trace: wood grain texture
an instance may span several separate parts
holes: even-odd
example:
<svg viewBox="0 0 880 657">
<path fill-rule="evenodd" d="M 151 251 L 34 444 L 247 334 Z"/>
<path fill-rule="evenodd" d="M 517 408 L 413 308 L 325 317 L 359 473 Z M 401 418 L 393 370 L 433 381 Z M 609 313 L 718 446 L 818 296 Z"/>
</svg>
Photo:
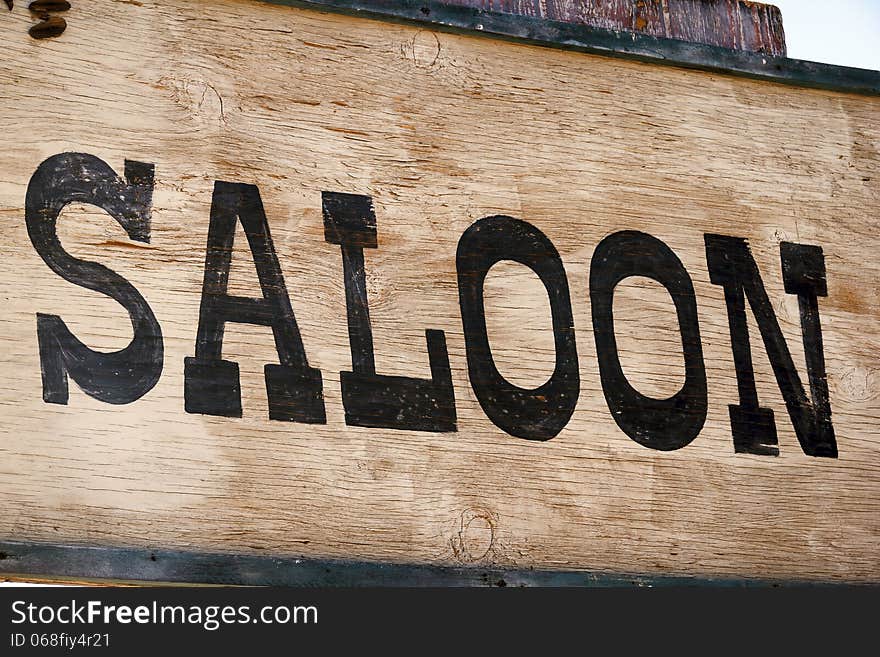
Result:
<svg viewBox="0 0 880 657">
<path fill-rule="evenodd" d="M 448 4 L 468 6 L 483 9 L 583 24 L 603 28 L 677 39 L 747 51 L 784 56 L 787 52 L 781 12 L 776 6 L 744 0 L 448 0 Z"/>
<path fill-rule="evenodd" d="M 137 2 L 95 0 L 70 10 L 71 28 L 57 39 L 38 42 L 27 37 L 28 13 L 19 7 L 0 24 L 5 56 L 0 64 L 0 215 L 4 229 L 0 240 L 0 536 L 12 540 L 412 562 L 712 576 L 880 581 L 880 368 L 878 228 L 880 165 L 879 99 L 776 85 L 238 0 Z M 562 256 L 570 287 L 581 379 L 580 398 L 572 419 L 554 440 L 533 443 L 504 434 L 482 412 L 469 382 L 454 258 L 459 237 L 476 219 L 502 213 L 539 226 Z M 598 242 L 618 230 L 644 230 L 670 245 L 690 273 L 696 293 L 709 393 L 708 419 L 697 440 L 680 450 L 664 453 L 639 446 L 617 428 L 603 397 L 591 324 L 589 263 Z M 56 313 L 91 348 L 110 351 L 129 344 L 132 326 L 121 305 L 55 276 L 32 248 L 23 217 L 29 178 L 44 159 L 67 150 L 95 154 L 121 173 L 125 158 L 156 164 L 151 243 L 134 242 L 100 209 L 76 203 L 63 210 L 58 235 L 68 252 L 119 271 L 145 296 L 162 327 L 166 351 L 162 379 L 144 398 L 125 406 L 104 405 L 71 385 L 68 406 L 42 402 L 35 314 Z M 223 355 L 241 365 L 242 419 L 184 413 L 184 358 L 194 355 L 213 181 L 258 184 L 310 364 L 323 372 L 326 426 L 269 421 L 263 364 L 279 362 L 268 328 L 229 324 Z M 727 406 L 738 399 L 723 289 L 708 280 L 704 233 L 747 237 L 801 377 L 805 378 L 797 299 L 783 291 L 779 242 L 820 245 L 825 254 L 829 295 L 819 300 L 839 459 L 812 458 L 802 453 L 750 314 L 758 397 L 775 412 L 781 454 L 776 458 L 734 454 Z M 340 249 L 324 240 L 321 191 L 370 195 L 375 203 L 379 249 L 366 251 L 367 285 L 379 373 L 429 377 L 425 328 L 446 332 L 458 418 L 458 433 L 379 430 L 345 425 L 338 373 L 351 368 Z M 537 386 L 551 374 L 554 355 L 546 291 L 525 266 L 502 261 L 490 272 L 485 290 L 489 333 L 499 371 L 519 386 Z M 681 342 L 667 291 L 649 279 L 628 279 L 615 294 L 614 321 L 624 372 L 644 394 L 672 395 L 684 379 Z M 252 260 L 241 232 L 235 241 L 230 293 L 260 295 Z"/>
</svg>

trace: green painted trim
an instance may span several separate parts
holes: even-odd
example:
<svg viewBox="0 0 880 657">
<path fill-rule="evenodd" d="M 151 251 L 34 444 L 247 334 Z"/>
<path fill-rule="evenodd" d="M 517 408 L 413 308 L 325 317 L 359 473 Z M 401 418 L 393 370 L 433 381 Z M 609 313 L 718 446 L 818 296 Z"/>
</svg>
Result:
<svg viewBox="0 0 880 657">
<path fill-rule="evenodd" d="M 474 566 L 463 567 L 435 565 L 312 559 L 283 556 L 206 553 L 114 547 L 94 547 L 8 541 L 0 543 L 0 576 L 94 580 L 111 580 L 117 582 L 155 582 L 183 584 L 351 587 L 475 587 L 525 586 L 586 587 L 757 587 L 831 586 L 852 585 L 848 583 L 717 578 L 661 575 L 637 575 L 575 571 L 519 570 Z"/>
<path fill-rule="evenodd" d="M 293 6 L 396 22 L 425 25 L 437 30 L 485 36 L 504 40 L 713 72 L 797 86 L 876 96 L 880 94 L 880 72 L 741 51 L 709 45 L 524 16 L 490 11 L 432 1 L 396 0 L 261 0 L 274 4 Z"/>
</svg>

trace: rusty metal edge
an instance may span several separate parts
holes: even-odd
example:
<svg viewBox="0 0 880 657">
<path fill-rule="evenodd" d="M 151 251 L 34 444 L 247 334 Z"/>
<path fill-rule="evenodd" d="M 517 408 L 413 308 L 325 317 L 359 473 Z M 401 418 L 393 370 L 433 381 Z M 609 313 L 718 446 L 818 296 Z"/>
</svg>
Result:
<svg viewBox="0 0 880 657">
<path fill-rule="evenodd" d="M 491 11 L 427 0 L 260 0 L 271 4 L 292 6 L 395 22 L 424 25 L 436 30 L 488 37 L 504 40 L 723 74 L 796 86 L 873 96 L 880 95 L 880 71 L 827 64 L 750 52 L 679 40 Z"/>
<path fill-rule="evenodd" d="M 730 588 L 823 587 L 834 588 L 873 585 L 859 582 L 800 581 L 700 577 L 681 575 L 649 575 L 571 571 L 504 569 L 478 566 L 456 566 L 319 559 L 282 556 L 190 552 L 173 550 L 120 547 L 100 547 L 12 541 L 0 541 L 0 577 L 109 582 L 177 585 L 192 584 L 249 586 L 325 587 L 603 587 L 627 588 L 634 587 L 723 587 Z"/>
</svg>

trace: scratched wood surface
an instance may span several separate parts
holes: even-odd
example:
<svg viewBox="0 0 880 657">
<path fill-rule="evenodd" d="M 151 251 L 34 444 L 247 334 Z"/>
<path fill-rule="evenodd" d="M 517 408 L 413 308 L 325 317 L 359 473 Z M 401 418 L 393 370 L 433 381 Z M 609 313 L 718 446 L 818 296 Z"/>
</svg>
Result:
<svg viewBox="0 0 880 657">
<path fill-rule="evenodd" d="M 0 20 L 0 219 L 0 537 L 12 540 L 420 562 L 651 573 L 833 580 L 880 581 L 880 265 L 876 259 L 880 208 L 880 104 L 876 98 L 802 89 L 252 2 L 177 0 L 126 2 L 95 0 L 67 12 L 68 30 L 55 40 L 35 41 L 26 34 L 31 20 L 22 7 Z M 527 220 L 551 239 L 566 264 L 582 386 L 574 415 L 555 439 L 537 443 L 510 436 L 486 419 L 469 381 L 456 278 L 456 243 L 473 221 L 498 213 Z M 599 241 L 619 230 L 641 230 L 663 240 L 685 264 L 695 287 L 708 385 L 708 417 L 699 436 L 685 448 L 664 453 L 636 444 L 616 426 L 602 393 L 589 302 L 590 260 Z M 99 208 L 73 203 L 62 212 L 58 235 L 67 252 L 118 271 L 142 293 L 162 326 L 165 348 L 163 377 L 145 397 L 128 405 L 108 405 L 86 395 L 71 381 L 68 405 L 43 403 L 35 314 L 56 313 L 92 349 L 121 350 L 132 338 L 128 314 L 115 301 L 53 275 L 29 242 L 23 208 L 29 179 L 43 159 L 67 151 L 95 154 L 121 173 L 125 158 L 156 164 L 151 242 L 133 241 Z M 323 373 L 327 425 L 269 421 L 263 365 L 279 362 L 269 329 L 229 323 L 222 356 L 240 364 L 243 418 L 215 417 L 184 412 L 184 358 L 193 356 L 214 180 L 258 184 L 310 365 Z M 784 293 L 779 252 L 781 240 L 823 247 L 829 295 L 819 300 L 838 459 L 809 457 L 799 447 L 752 315 L 748 314 L 759 398 L 776 413 L 779 457 L 734 454 L 727 406 L 738 401 L 724 291 L 709 280 L 704 242 L 706 232 L 747 237 L 801 377 L 806 381 L 797 296 Z M 429 378 L 425 328 L 446 333 L 458 418 L 456 434 L 346 426 L 338 373 L 351 368 L 340 248 L 324 240 L 321 191 L 371 195 L 376 209 L 379 248 L 364 252 L 378 372 Z M 547 293 L 536 275 L 520 263 L 500 262 L 486 279 L 488 333 L 500 372 L 517 386 L 539 387 L 553 372 L 554 350 Z M 630 278 L 616 288 L 614 322 L 623 369 L 636 389 L 659 398 L 674 394 L 685 378 L 681 338 L 668 292 L 652 279 Z M 231 270 L 230 293 L 260 296 L 252 259 L 239 230 Z"/>
<path fill-rule="evenodd" d="M 620 30 L 714 45 L 740 50 L 785 56 L 786 47 L 782 13 L 773 5 L 742 0 L 448 0 L 451 4 L 575 23 L 616 30 Z"/>
</svg>

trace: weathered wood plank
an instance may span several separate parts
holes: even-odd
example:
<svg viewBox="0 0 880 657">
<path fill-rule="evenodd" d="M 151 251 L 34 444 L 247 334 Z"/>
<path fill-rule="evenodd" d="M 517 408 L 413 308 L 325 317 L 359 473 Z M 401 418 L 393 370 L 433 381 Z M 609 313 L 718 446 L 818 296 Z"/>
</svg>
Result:
<svg viewBox="0 0 880 657">
<path fill-rule="evenodd" d="M 4 229 L 0 270 L 0 536 L 9 540 L 460 565 L 676 575 L 875 581 L 879 578 L 880 395 L 877 227 L 880 133 L 877 98 L 802 89 L 252 2 L 219 0 L 209 14 L 194 0 L 136 4 L 99 0 L 75 6 L 77 28 L 46 42 L 27 37 L 28 14 L 18 8 L 3 23 L 0 198 Z M 543 442 L 518 438 L 490 419 L 475 390 L 462 318 L 460 238 L 477 220 L 500 214 L 527 221 L 552 242 L 565 268 L 573 320 L 556 328 L 575 339 L 579 393 L 573 413 L 553 438 Z M 115 352 L 132 341 L 132 319 L 116 301 L 59 277 L 36 251 L 25 222 L 27 189 L 40 162 L 64 152 L 89 153 L 122 175 L 125 159 L 155 165 L 149 242 L 133 240 L 104 210 L 75 202 L 62 211 L 57 233 L 65 252 L 116 271 L 141 293 L 162 329 L 163 367 L 156 385 L 132 404 L 111 405 L 85 393 L 71 377 L 67 404 L 45 402 L 37 331 L 37 314 L 57 315 L 89 348 Z M 185 359 L 195 357 L 214 181 L 257 185 L 309 365 L 320 370 L 326 424 L 271 420 L 263 366 L 280 362 L 269 327 L 228 323 L 221 356 L 240 365 L 241 418 L 185 411 Z M 758 400 L 775 415 L 779 457 L 735 453 L 728 406 L 740 400 L 724 292 L 709 276 L 706 235 L 746 238 L 800 378 L 809 389 L 798 295 L 785 292 L 779 244 L 786 242 L 822 247 L 828 294 L 817 298 L 837 458 L 809 457 L 799 442 L 750 307 L 747 311 Z M 636 390 L 659 400 L 676 394 L 688 377 L 682 351 L 700 344 L 706 377 L 706 418 L 693 442 L 666 452 L 641 445 L 614 420 L 600 371 L 591 284 L 598 244 L 617 231 L 641 231 L 662 240 L 686 267 L 695 295 L 700 339 L 682 338 L 671 296 L 658 282 L 641 277 L 623 279 L 614 293 L 613 324 L 622 370 Z M 378 246 L 362 250 L 377 373 L 430 380 L 427 328 L 445 334 L 457 432 L 370 428 L 347 423 L 340 373 L 353 370 L 341 247 L 325 225 L 323 191 L 372 197 Z M 557 353 L 546 286 L 523 264 L 502 260 L 488 274 L 484 293 L 489 341 L 499 372 L 520 388 L 540 388 L 552 375 Z M 237 226 L 228 293 L 259 298 L 262 293 L 244 231 Z"/>
<path fill-rule="evenodd" d="M 786 55 L 786 45 L 781 12 L 775 6 L 743 0 L 449 0 L 449 4 L 467 6 L 490 10 L 625 31 L 684 40 L 752 52 L 760 52 L 772 55 Z"/>
</svg>

